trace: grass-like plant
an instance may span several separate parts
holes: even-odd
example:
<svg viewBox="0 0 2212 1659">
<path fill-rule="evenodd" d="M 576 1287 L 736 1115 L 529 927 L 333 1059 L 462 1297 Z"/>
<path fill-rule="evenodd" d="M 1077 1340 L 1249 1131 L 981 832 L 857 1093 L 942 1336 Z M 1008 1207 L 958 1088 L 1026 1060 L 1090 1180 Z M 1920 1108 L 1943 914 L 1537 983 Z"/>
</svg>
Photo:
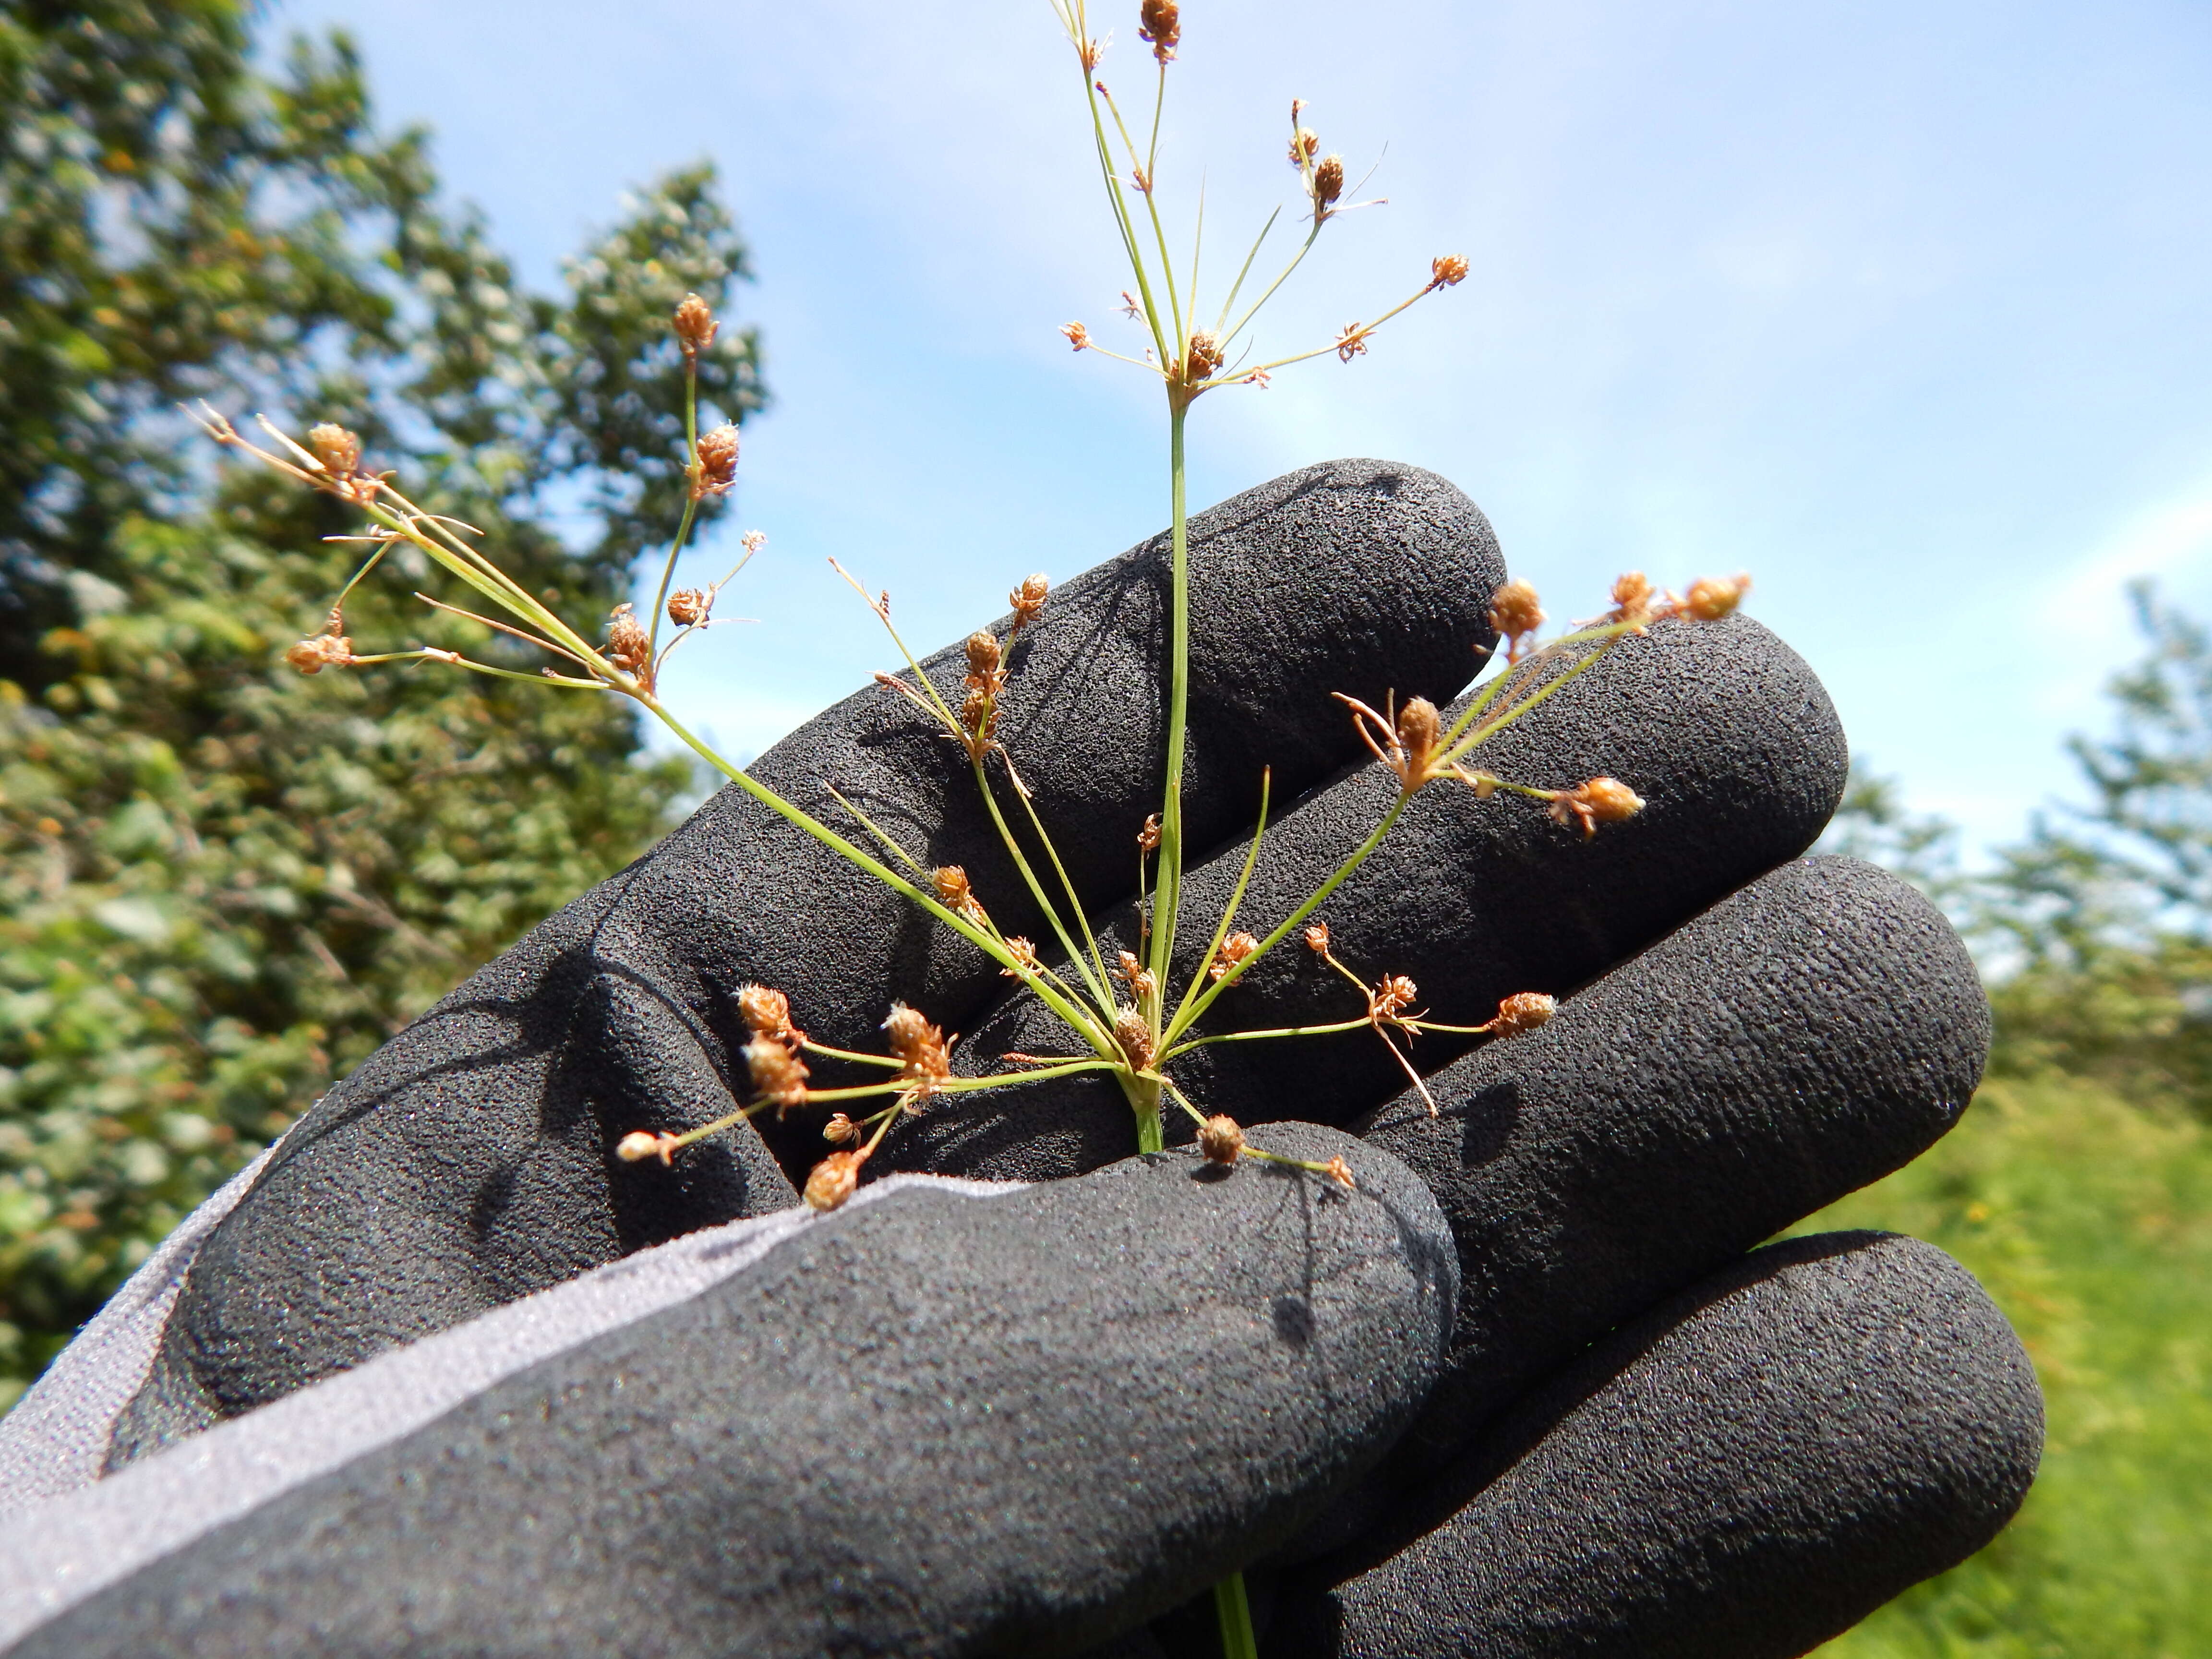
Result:
<svg viewBox="0 0 2212 1659">
<path fill-rule="evenodd" d="M 1208 319 L 1200 307 L 1203 202 L 1193 221 L 1188 264 L 1176 263 L 1160 201 L 1159 123 L 1182 27 L 1176 0 L 1141 0 L 1139 32 L 1153 58 L 1151 114 L 1134 129 L 1099 74 L 1104 46 L 1090 34 L 1085 0 L 1053 0 L 1079 67 L 1098 168 L 1133 285 L 1121 298 L 1142 342 L 1134 355 L 1109 350 L 1079 321 L 1061 330 L 1075 349 L 1113 357 L 1158 379 L 1166 403 L 1172 565 L 1165 658 L 1165 785 L 1158 811 L 1130 829 L 1139 863 L 1139 951 L 1106 955 L 1026 785 L 995 732 L 1018 694 L 1006 667 L 1012 636 L 1040 622 L 1048 588 L 1042 574 L 1015 585 L 1007 635 L 981 629 L 967 639 L 964 696 L 957 708 L 931 683 L 891 623 L 889 604 L 836 566 L 890 635 L 906 668 L 878 676 L 951 742 L 1053 940 L 1047 945 L 1003 933 L 961 866 L 927 867 L 841 795 L 850 825 L 825 823 L 720 756 L 662 703 L 659 684 L 672 652 L 712 625 L 719 593 L 762 544 L 752 532 L 730 574 L 707 588 L 671 589 L 700 503 L 732 487 L 739 453 L 735 426 L 698 431 L 696 362 L 718 325 L 698 296 L 686 297 L 671 321 L 687 367 L 685 424 L 690 501 L 645 617 L 621 605 L 604 626 L 573 624 L 508 574 L 471 527 L 421 507 L 365 464 L 351 433 L 319 424 L 299 444 L 264 419 L 272 448 L 252 443 L 217 412 L 204 411 L 212 436 L 362 510 L 368 553 L 316 634 L 287 653 L 301 672 L 419 660 L 637 702 L 731 782 L 957 933 L 1051 1009 L 1066 1026 L 1073 1053 L 1002 1057 L 1008 1071 L 957 1076 L 945 1034 L 920 1010 L 896 1001 L 885 1012 L 884 1054 L 823 1046 L 805 1035 L 783 992 L 754 984 L 739 994 L 750 1099 L 735 1113 L 683 1133 L 634 1132 L 617 1145 L 623 1159 L 670 1162 L 685 1147 L 769 1109 L 828 1107 L 827 1152 L 805 1184 L 807 1205 L 836 1209 L 897 1121 L 964 1096 L 1088 1073 L 1110 1073 L 1131 1105 L 1141 1152 L 1160 1152 L 1168 1105 L 1195 1120 L 1200 1153 L 1220 1165 L 1267 1158 L 1352 1186 L 1348 1168 L 1281 1158 L 1252 1144 L 1231 1118 L 1207 1113 L 1176 1085 L 1176 1062 L 1206 1044 L 1367 1031 L 1388 1047 L 1413 1089 L 1427 1093 L 1407 1040 L 1426 1031 L 1499 1038 L 1541 1025 L 1553 1011 L 1547 994 L 1514 994 L 1482 1025 L 1439 1024 L 1416 1009 L 1417 987 L 1384 965 L 1372 981 L 1337 958 L 1316 911 L 1393 831 L 1414 794 L 1433 784 L 1538 801 L 1565 827 L 1587 836 L 1644 805 L 1628 785 L 1603 775 L 1565 790 L 1516 783 L 1474 764 L 1480 749 L 1662 617 L 1715 621 L 1736 607 L 1745 580 L 1701 580 L 1677 599 L 1632 572 L 1616 581 L 1609 610 L 1540 644 L 1540 597 L 1522 580 L 1481 597 L 1505 647 L 1492 672 L 1450 719 L 1419 696 L 1378 708 L 1338 693 L 1361 739 L 1400 787 L 1369 833 L 1302 902 L 1258 934 L 1240 926 L 1242 901 L 1265 847 L 1267 785 L 1240 876 L 1187 983 L 1173 982 L 1176 942 L 1187 929 L 1182 785 L 1191 658 L 1185 434 L 1192 407 L 1208 392 L 1264 386 L 1276 370 L 1332 354 L 1349 365 L 1383 325 L 1467 276 L 1464 257 L 1442 255 L 1407 298 L 1312 349 L 1267 357 L 1251 345 L 1254 323 L 1328 228 L 1348 211 L 1346 167 L 1291 110 L 1288 153 L 1303 196 L 1297 245 L 1255 293 L 1254 274 L 1281 216 L 1269 214 Z M 435 647 L 357 653 L 345 630 L 345 598 L 399 544 L 417 550 L 485 603 L 481 611 L 424 595 L 425 602 L 538 647 L 554 659 L 535 675 Z M 1268 1030 L 1199 1029 L 1243 975 L 1274 951 L 1306 948 L 1347 981 L 1346 1018 L 1330 1024 Z M 1218 1592 L 1224 1644 L 1233 1656 L 1253 1651 L 1241 1579 L 1231 1577 Z M 828 1089 L 812 1085 L 809 1058 L 876 1068 L 882 1080 Z"/>
</svg>

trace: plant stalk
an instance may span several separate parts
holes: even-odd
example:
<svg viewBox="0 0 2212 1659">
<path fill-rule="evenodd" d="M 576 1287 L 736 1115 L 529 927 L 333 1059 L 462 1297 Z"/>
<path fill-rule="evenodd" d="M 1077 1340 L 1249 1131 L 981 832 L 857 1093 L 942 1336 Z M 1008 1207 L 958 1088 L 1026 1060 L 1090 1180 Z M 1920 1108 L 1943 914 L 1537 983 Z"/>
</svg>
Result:
<svg viewBox="0 0 2212 1659">
<path fill-rule="evenodd" d="M 1214 1593 L 1224 1659 L 1257 1659 L 1256 1644 L 1245 1584 L 1241 1572 L 1236 1572 L 1216 1583 Z"/>
<path fill-rule="evenodd" d="M 1188 574 L 1185 451 L 1185 424 L 1188 405 L 1173 387 L 1170 391 L 1171 545 L 1171 602 L 1170 624 L 1170 678 L 1165 757 L 1165 781 L 1149 966 L 1158 982 L 1165 987 L 1171 963 L 1183 870 L 1182 793 L 1188 697 Z"/>
</svg>

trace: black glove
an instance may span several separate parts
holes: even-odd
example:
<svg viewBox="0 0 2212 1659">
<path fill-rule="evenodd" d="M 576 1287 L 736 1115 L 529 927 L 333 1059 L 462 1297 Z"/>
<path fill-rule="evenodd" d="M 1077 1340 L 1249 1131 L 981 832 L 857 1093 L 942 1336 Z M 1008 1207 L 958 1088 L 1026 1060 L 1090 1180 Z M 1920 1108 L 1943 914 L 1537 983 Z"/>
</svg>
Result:
<svg viewBox="0 0 2212 1659">
<path fill-rule="evenodd" d="M 1931 1142 L 1972 1092 L 1987 1038 L 1986 1008 L 1957 940 L 1916 895 L 1863 865 L 1797 862 L 1841 790 L 1842 738 L 1810 672 L 1753 623 L 1659 626 L 1483 754 L 1491 770 L 1550 786 L 1613 773 L 1651 804 L 1589 844 L 1522 805 L 1439 784 L 1324 912 L 1344 960 L 1418 979 L 1437 1018 L 1468 1024 L 1510 991 L 1574 992 L 1550 1026 L 1462 1057 L 1431 1077 L 1434 1117 L 1370 1036 L 1207 1048 L 1187 1085 L 1275 1152 L 1350 1162 L 1358 1190 L 1247 1163 L 1222 1177 L 1185 1152 L 1135 1163 L 1129 1113 L 1112 1090 L 1052 1085 L 935 1105 L 870 1167 L 1066 1180 L 988 1198 L 924 1186 L 802 1225 L 789 1182 L 825 1150 L 804 1114 L 692 1148 L 670 1170 L 612 1158 L 625 1132 L 692 1127 L 731 1110 L 739 985 L 774 984 L 817 1039 L 864 1048 L 894 996 L 966 1030 L 965 1069 L 1048 1041 L 988 961 L 731 789 L 650 857 L 562 912 L 374 1058 L 290 1132 L 243 1196 L 228 1194 L 0 1429 L 17 1498 L 189 1442 L 0 1522 L 15 1563 L 0 1611 L 21 1653 L 963 1651 L 1115 1637 L 1246 1563 L 1271 1651 L 1792 1654 L 1979 1545 L 2017 1505 L 2040 1444 L 2039 1402 L 2019 1346 L 1971 1279 L 1926 1246 L 1860 1236 L 1744 1250 Z M 1294 474 L 1195 520 L 1188 844 L 1224 849 L 1192 877 L 1189 917 L 1214 915 L 1268 763 L 1282 812 L 1245 914 L 1280 916 L 1375 821 L 1395 783 L 1364 768 L 1333 691 L 1447 696 L 1470 675 L 1502 568 L 1480 514 L 1442 481 L 1409 469 L 1350 462 Z M 1005 737 L 1094 915 L 1131 890 L 1136 827 L 1158 799 L 1163 545 L 1155 542 L 1066 585 L 1012 652 Z M 848 701 L 763 757 L 755 775 L 835 823 L 830 782 L 926 859 L 963 864 L 1005 932 L 1042 935 L 951 750 L 881 687 Z M 1347 986 L 1290 951 L 1222 999 L 1237 1027 L 1346 1018 Z"/>
</svg>

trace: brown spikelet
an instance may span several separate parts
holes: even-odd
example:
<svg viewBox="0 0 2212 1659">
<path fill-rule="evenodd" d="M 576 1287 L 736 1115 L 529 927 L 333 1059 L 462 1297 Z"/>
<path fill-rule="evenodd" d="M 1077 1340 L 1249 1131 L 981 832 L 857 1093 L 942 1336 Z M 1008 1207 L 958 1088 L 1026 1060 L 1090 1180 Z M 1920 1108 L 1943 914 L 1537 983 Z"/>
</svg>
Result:
<svg viewBox="0 0 2212 1659">
<path fill-rule="evenodd" d="M 1150 1066 L 1157 1051 L 1157 1046 L 1148 1021 L 1136 1010 L 1124 1010 L 1117 1017 L 1114 1029 L 1115 1039 L 1131 1064 L 1141 1072 Z"/>
<path fill-rule="evenodd" d="M 948 1042 L 941 1030 L 910 1006 L 896 1001 L 882 1027 L 892 1055 L 904 1063 L 902 1079 L 915 1086 L 916 1093 L 926 1096 L 951 1076 Z"/>
<path fill-rule="evenodd" d="M 1417 999 L 1418 988 L 1414 981 L 1405 975 L 1385 975 L 1370 993 L 1370 1018 L 1376 1019 L 1390 1019 L 1402 1013 Z"/>
<path fill-rule="evenodd" d="M 1175 0 L 1143 0 L 1140 8 L 1140 38 L 1152 46 L 1156 60 L 1164 64 L 1175 58 L 1180 39 L 1179 6 Z"/>
<path fill-rule="evenodd" d="M 1328 956 L 1331 948 L 1330 931 L 1326 923 L 1316 922 L 1309 926 L 1304 932 L 1304 942 L 1308 949 L 1318 956 Z"/>
<path fill-rule="evenodd" d="M 713 343 L 718 332 L 718 324 L 710 307 L 699 295 L 692 293 L 685 295 L 674 312 L 672 322 L 675 333 L 687 357 L 693 357 Z"/>
<path fill-rule="evenodd" d="M 1345 183 L 1345 168 L 1341 156 L 1333 154 L 1323 158 L 1314 167 L 1311 190 L 1317 218 L 1325 218 L 1334 203 L 1341 197 Z"/>
<path fill-rule="evenodd" d="M 860 1169 L 866 1156 L 865 1151 L 842 1151 L 830 1154 L 811 1170 L 804 1190 L 804 1200 L 808 1207 L 820 1214 L 837 1210 L 851 1197 L 857 1186 Z"/>
<path fill-rule="evenodd" d="M 633 1163 L 657 1157 L 664 1165 L 671 1164 L 678 1138 L 667 1132 L 655 1133 L 635 1131 L 624 1135 L 618 1142 L 615 1149 L 617 1156 L 621 1161 Z"/>
<path fill-rule="evenodd" d="M 1040 572 L 1026 577 L 1008 595 L 1009 605 L 1014 615 L 1014 628 L 1016 631 L 1035 620 L 1041 612 L 1049 592 L 1049 584 L 1046 576 Z"/>
<path fill-rule="evenodd" d="M 317 674 L 323 667 L 349 665 L 355 659 L 349 638 L 337 635 L 326 634 L 298 641 L 284 653 L 285 661 L 305 676 Z"/>
<path fill-rule="evenodd" d="M 1524 579 L 1514 579 L 1502 585 L 1492 595 L 1487 616 L 1492 626 L 1501 635 L 1516 642 L 1540 629 L 1545 618 L 1536 588 Z"/>
<path fill-rule="evenodd" d="M 325 422 L 312 427 L 307 434 L 309 447 L 330 475 L 341 480 L 351 478 L 359 472 L 362 450 L 358 434 L 335 424 Z"/>
<path fill-rule="evenodd" d="M 761 1101 L 776 1105 L 780 1112 L 805 1103 L 809 1070 L 803 1060 L 784 1042 L 762 1036 L 742 1048 L 756 1096 Z"/>
<path fill-rule="evenodd" d="M 1198 1131 L 1197 1142 L 1201 1153 L 1209 1162 L 1224 1166 L 1233 1165 L 1242 1155 L 1245 1147 L 1245 1138 L 1240 1126 L 1231 1118 L 1224 1115 L 1216 1115 L 1206 1120 Z"/>
<path fill-rule="evenodd" d="M 1464 255 L 1451 254 L 1436 257 L 1432 261 L 1430 289 L 1436 289 L 1455 285 L 1465 278 L 1469 270 L 1469 262 Z"/>
<path fill-rule="evenodd" d="M 1594 836 L 1599 824 L 1622 822 L 1640 811 L 1646 803 L 1628 786 L 1616 779 L 1602 776 L 1590 780 L 1573 789 L 1551 793 L 1549 814 L 1562 825 L 1579 825 L 1587 839 Z"/>
<path fill-rule="evenodd" d="M 1540 1028 L 1551 1020 L 1558 1006 L 1554 997 L 1540 993 L 1518 993 L 1507 996 L 1500 1002 L 1497 1016 L 1484 1028 L 1499 1037 L 1516 1036 Z"/>
<path fill-rule="evenodd" d="M 668 599 L 667 613 L 671 623 L 680 627 L 693 626 L 707 619 L 713 596 L 704 589 L 680 589 L 672 593 Z"/>
<path fill-rule="evenodd" d="M 624 602 L 611 613 L 606 655 L 617 668 L 641 678 L 651 652 L 650 638 L 630 604 Z"/>
<path fill-rule="evenodd" d="M 1740 574 L 1734 578 L 1701 578 L 1692 585 L 1680 605 L 1680 614 L 1691 620 L 1708 623 L 1721 620 L 1736 609 L 1752 584 L 1749 576 Z"/>
<path fill-rule="evenodd" d="M 740 988 L 737 999 L 739 1013 L 750 1030 L 759 1036 L 783 1039 L 792 1036 L 789 1001 L 785 993 L 756 983 L 747 983 Z"/>
<path fill-rule="evenodd" d="M 701 435 L 697 444 L 697 457 L 690 487 L 691 499 L 697 501 L 726 493 L 734 484 L 740 449 L 740 434 L 736 425 L 725 423 Z"/>
<path fill-rule="evenodd" d="M 1250 957 L 1257 949 L 1259 941 L 1250 933 L 1239 931 L 1224 939 L 1214 961 L 1208 968 L 1209 977 L 1217 983 Z"/>
</svg>

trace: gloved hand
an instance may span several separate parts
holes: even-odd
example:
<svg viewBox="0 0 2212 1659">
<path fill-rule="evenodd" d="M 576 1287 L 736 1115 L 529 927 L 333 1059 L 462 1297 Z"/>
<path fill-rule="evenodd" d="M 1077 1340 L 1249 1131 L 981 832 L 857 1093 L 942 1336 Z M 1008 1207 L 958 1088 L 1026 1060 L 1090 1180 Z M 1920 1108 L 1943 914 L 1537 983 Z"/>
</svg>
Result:
<svg viewBox="0 0 2212 1659">
<path fill-rule="evenodd" d="M 824 1151 L 814 1115 L 732 1132 L 660 1166 L 613 1158 L 626 1132 L 693 1127 L 732 1109 L 739 985 L 774 984 L 818 1040 L 863 1048 L 895 996 L 971 1036 L 963 1069 L 1050 1039 L 990 963 L 731 789 L 650 856 L 546 922 L 314 1106 L 258 1170 L 217 1196 L 0 1427 L 0 1635 L 16 1654 L 955 1651 L 1193 1641 L 1188 1618 L 1140 1624 L 1248 1564 L 1267 1652 L 1795 1654 L 1979 1545 L 2017 1506 L 2040 1446 L 2039 1401 L 2019 1346 L 1970 1278 L 1925 1245 L 1854 1235 L 1745 1250 L 1932 1142 L 1968 1098 L 1987 1043 L 1987 1009 L 1956 939 L 1917 896 L 1863 865 L 1796 859 L 1834 807 L 1845 761 L 1832 709 L 1805 666 L 1753 623 L 1735 619 L 1633 640 L 1484 754 L 1489 769 L 1547 786 L 1620 775 L 1650 805 L 1589 843 L 1519 804 L 1437 785 L 1322 914 L 1346 963 L 1415 977 L 1438 1019 L 1479 1022 L 1510 991 L 1571 993 L 1550 1026 L 1463 1055 L 1423 1039 L 1434 1116 L 1370 1036 L 1209 1048 L 1185 1085 L 1273 1152 L 1351 1164 L 1357 1190 L 1248 1162 L 1224 1176 L 1185 1152 L 1135 1161 L 1129 1111 L 1111 1089 L 1049 1085 L 935 1103 L 870 1166 L 1042 1182 L 1017 1189 L 903 1176 L 809 1221 L 789 1182 Z M 1216 915 L 1269 763 L 1279 812 L 1245 914 L 1285 915 L 1388 804 L 1329 691 L 1447 698 L 1472 672 L 1502 567 L 1480 514 L 1442 481 L 1405 467 L 1344 462 L 1290 476 L 1194 520 L 1188 843 L 1223 851 L 1192 874 L 1189 917 Z M 1164 546 L 1156 541 L 1066 585 L 1014 649 L 1003 735 L 1094 915 L 1131 890 L 1137 826 L 1158 799 Z M 833 823 L 836 787 L 910 848 L 967 870 L 1004 931 L 1043 936 L 950 747 L 881 687 L 842 703 L 762 758 L 755 775 Z M 1343 980 L 1288 951 L 1223 998 L 1224 1021 L 1243 1028 L 1347 1018 Z"/>
</svg>

